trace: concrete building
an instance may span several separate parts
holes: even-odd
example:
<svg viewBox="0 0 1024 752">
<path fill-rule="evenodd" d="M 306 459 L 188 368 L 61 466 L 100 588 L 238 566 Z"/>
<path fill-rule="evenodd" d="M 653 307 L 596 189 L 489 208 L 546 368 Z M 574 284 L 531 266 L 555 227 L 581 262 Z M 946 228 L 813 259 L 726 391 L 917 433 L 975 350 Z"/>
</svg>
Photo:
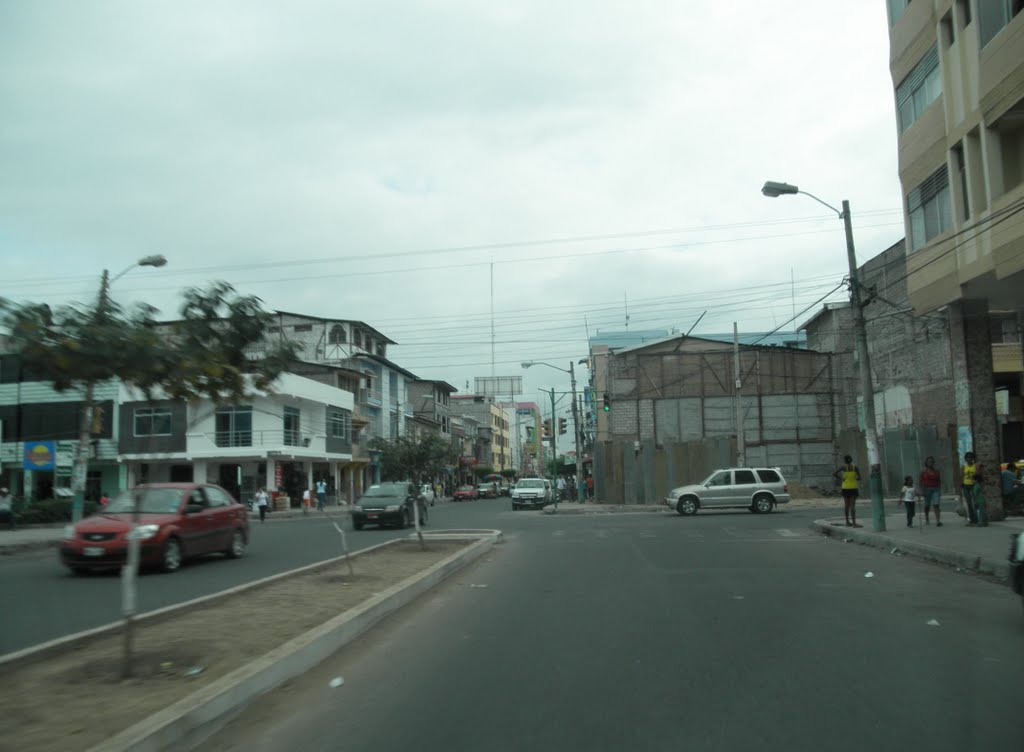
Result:
<svg viewBox="0 0 1024 752">
<path fill-rule="evenodd" d="M 491 467 L 497 473 L 513 469 L 511 447 L 512 440 L 511 425 L 507 412 L 495 398 L 478 395 L 452 395 L 452 413 L 471 417 L 477 421 L 482 436 L 486 435 L 489 440 L 489 448 L 485 453 L 487 459 L 481 458 L 480 462 L 481 466 Z"/>
<path fill-rule="evenodd" d="M 907 291 L 910 304 L 918 315 L 940 311 L 949 318 L 952 372 L 959 454 L 973 448 L 983 465 L 993 467 L 998 461 L 999 431 L 995 407 L 991 346 L 992 312 L 1009 314 L 1018 319 L 1024 307 L 1019 292 L 1024 284 L 1024 17 L 1019 0 L 889 0 L 890 65 L 896 102 L 899 175 L 903 189 L 907 246 Z"/>
<path fill-rule="evenodd" d="M 432 380 L 418 379 L 407 382 L 408 401 L 414 414 L 417 418 L 430 420 L 436 423 L 438 432 L 445 438 L 451 438 L 451 395 L 458 389 L 447 382 Z"/>
</svg>

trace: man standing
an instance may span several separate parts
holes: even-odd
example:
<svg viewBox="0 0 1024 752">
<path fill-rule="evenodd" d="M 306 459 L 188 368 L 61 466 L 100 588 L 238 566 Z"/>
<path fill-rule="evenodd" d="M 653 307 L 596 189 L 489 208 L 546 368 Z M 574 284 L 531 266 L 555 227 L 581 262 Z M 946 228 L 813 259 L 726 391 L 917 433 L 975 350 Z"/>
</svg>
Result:
<svg viewBox="0 0 1024 752">
<path fill-rule="evenodd" d="M 260 488 L 256 495 L 256 502 L 259 513 L 261 523 L 265 522 L 265 518 L 268 506 L 268 496 L 266 491 L 264 488 Z"/>
<path fill-rule="evenodd" d="M 845 455 L 843 466 L 836 470 L 834 475 L 837 485 L 840 485 L 844 503 L 844 512 L 847 527 L 863 527 L 856 523 L 856 503 L 861 475 L 858 467 L 853 465 L 851 455 Z"/>
<path fill-rule="evenodd" d="M 941 482 L 940 474 L 935 465 L 934 457 L 928 456 L 925 461 L 925 466 L 921 472 L 919 480 L 924 499 L 925 524 L 930 524 L 930 511 L 934 510 L 937 527 L 942 525 L 940 514 Z"/>
<path fill-rule="evenodd" d="M 564 500 L 565 498 L 566 482 L 563 476 L 559 475 L 556 482 L 558 497 L 559 500 Z"/>
<path fill-rule="evenodd" d="M 16 529 L 16 524 L 15 513 L 13 507 L 13 499 L 7 488 L 0 488 L 0 521 L 6 519 L 11 530 Z"/>
<path fill-rule="evenodd" d="M 326 503 L 327 482 L 322 478 L 316 482 L 317 507 L 318 511 L 324 511 Z"/>
</svg>

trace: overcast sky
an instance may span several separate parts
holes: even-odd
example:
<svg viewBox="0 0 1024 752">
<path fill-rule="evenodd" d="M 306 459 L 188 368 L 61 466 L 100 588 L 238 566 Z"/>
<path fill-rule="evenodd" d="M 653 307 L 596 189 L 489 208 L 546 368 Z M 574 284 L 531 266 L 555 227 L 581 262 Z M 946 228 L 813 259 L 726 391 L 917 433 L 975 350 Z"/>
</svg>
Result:
<svg viewBox="0 0 1024 752">
<path fill-rule="evenodd" d="M 398 343 L 388 354 L 405 369 L 464 388 L 477 375 L 491 375 L 492 268 L 496 375 L 525 375 L 524 400 L 538 400 L 538 388 L 567 386 L 564 376 L 548 368 L 520 369 L 523 359 L 548 360 L 564 368 L 587 353 L 587 332 L 632 328 L 688 328 L 707 310 L 694 335 L 773 329 L 839 285 L 847 269 L 841 220 L 807 197 L 762 198 L 765 179 L 787 180 L 835 205 L 849 198 L 861 264 L 904 236 L 884 0 L 633 0 L 284 2 L 0 0 L 0 297 L 58 303 L 94 297 L 103 267 L 115 274 L 146 254 L 166 254 L 167 267 L 133 269 L 112 290 L 118 302 L 149 301 L 173 318 L 182 288 L 224 278 L 271 309 L 366 321 Z"/>
</svg>

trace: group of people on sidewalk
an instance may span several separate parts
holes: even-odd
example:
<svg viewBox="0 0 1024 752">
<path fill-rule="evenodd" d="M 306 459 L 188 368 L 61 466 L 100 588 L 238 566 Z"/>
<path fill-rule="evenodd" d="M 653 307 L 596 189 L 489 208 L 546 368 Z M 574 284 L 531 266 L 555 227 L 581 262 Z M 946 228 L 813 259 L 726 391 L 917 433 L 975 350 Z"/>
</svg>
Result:
<svg viewBox="0 0 1024 752">
<path fill-rule="evenodd" d="M 576 501 L 579 493 L 577 483 L 577 479 L 575 475 L 568 476 L 568 481 L 564 475 L 558 475 L 556 482 L 556 488 L 559 500 Z M 594 481 L 593 476 L 588 474 L 583 482 L 583 489 L 582 500 L 587 501 L 593 499 L 594 487 Z"/>
<path fill-rule="evenodd" d="M 912 475 L 905 476 L 898 503 L 903 507 L 906 514 L 907 527 L 913 527 L 917 503 L 920 498 L 924 503 L 925 524 L 930 525 L 930 513 L 934 512 L 936 525 L 941 527 L 941 477 L 934 458 L 930 455 L 925 461 L 916 484 Z M 970 527 L 987 524 L 986 503 L 981 490 L 982 476 L 981 469 L 973 452 L 966 452 L 961 470 L 960 486 L 966 524 Z M 861 527 L 856 520 L 856 501 L 858 497 L 861 474 L 850 455 L 846 455 L 842 466 L 836 470 L 833 476 L 843 495 L 846 525 L 850 527 Z M 1009 460 L 1002 466 L 1000 480 L 1004 507 L 1011 505 L 1024 490 L 1024 481 L 1021 477 L 1022 470 L 1015 461 Z"/>
</svg>

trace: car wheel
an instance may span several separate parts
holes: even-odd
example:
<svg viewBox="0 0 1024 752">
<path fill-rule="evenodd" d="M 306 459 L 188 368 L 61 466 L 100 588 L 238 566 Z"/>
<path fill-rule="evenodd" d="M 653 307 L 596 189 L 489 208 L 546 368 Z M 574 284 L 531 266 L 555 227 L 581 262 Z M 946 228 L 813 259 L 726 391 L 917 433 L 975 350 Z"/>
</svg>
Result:
<svg viewBox="0 0 1024 752">
<path fill-rule="evenodd" d="M 772 511 L 774 504 L 774 500 L 769 494 L 760 494 L 755 497 L 753 503 L 754 511 L 757 513 L 769 513 Z"/>
<path fill-rule="evenodd" d="M 693 497 L 685 497 L 678 500 L 676 508 L 678 513 L 683 516 L 690 516 L 696 514 L 698 507 L 697 500 Z"/>
<path fill-rule="evenodd" d="M 245 536 L 241 530 L 236 529 L 233 533 L 230 547 L 225 551 L 226 557 L 233 559 L 240 558 L 244 553 L 246 544 Z"/>
<path fill-rule="evenodd" d="M 180 543 L 177 538 L 171 537 L 165 543 L 161 560 L 161 568 L 163 572 L 170 573 L 176 571 L 180 568 L 182 561 L 182 552 Z"/>
</svg>

